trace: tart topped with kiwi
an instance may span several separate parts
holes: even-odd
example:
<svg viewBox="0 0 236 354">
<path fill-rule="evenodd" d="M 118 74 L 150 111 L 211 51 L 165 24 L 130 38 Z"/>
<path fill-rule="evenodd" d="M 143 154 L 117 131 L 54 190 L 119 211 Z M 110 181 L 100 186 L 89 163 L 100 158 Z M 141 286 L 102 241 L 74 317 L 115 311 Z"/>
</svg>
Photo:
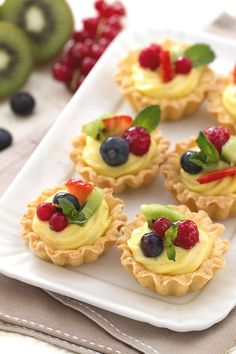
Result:
<svg viewBox="0 0 236 354">
<path fill-rule="evenodd" d="M 189 140 L 177 144 L 174 151 L 170 153 L 166 161 L 162 167 L 162 171 L 165 177 L 165 187 L 172 192 L 179 202 L 186 205 L 193 211 L 202 209 L 206 211 L 211 218 L 222 219 L 236 215 L 236 136 L 230 134 L 226 128 L 218 126 L 209 128 L 204 131 L 200 132 L 197 138 L 193 137 Z"/>
<path fill-rule="evenodd" d="M 166 40 L 161 43 L 151 43 L 146 47 L 138 49 L 129 53 L 126 57 L 119 65 L 115 74 L 115 79 L 124 95 L 137 111 L 150 104 L 156 104 L 160 105 L 161 111 L 161 120 L 177 120 L 190 115 L 196 110 L 205 97 L 214 77 L 213 72 L 207 65 L 215 59 L 215 54 L 208 44 L 199 43 L 191 45 L 172 40 Z"/>
<path fill-rule="evenodd" d="M 214 275 L 216 271 L 224 266 L 224 254 L 228 248 L 228 241 L 220 238 L 225 226 L 219 224 L 213 224 L 211 220 L 203 210 L 196 213 L 191 212 L 187 207 L 182 205 L 178 206 L 169 205 L 151 204 L 151 205 L 141 205 L 141 212 L 136 218 L 121 229 L 123 235 L 118 241 L 118 248 L 122 251 L 121 260 L 122 264 L 136 279 L 141 285 L 163 295 L 175 295 L 180 296 L 192 291 L 200 290 Z"/>
<path fill-rule="evenodd" d="M 64 265 L 76 266 L 87 263 L 96 261 L 99 256 L 110 248 L 115 243 L 118 236 L 119 228 L 126 222 L 126 217 L 122 210 L 123 206 L 123 202 L 119 199 L 112 196 L 111 191 L 107 189 L 103 190 L 95 186 L 91 183 L 82 181 L 81 179 L 74 177 L 60 185 L 42 192 L 36 200 L 31 202 L 28 206 L 27 212 L 22 216 L 21 221 L 23 228 L 23 237 L 28 243 L 30 247 L 39 257 L 52 262 L 57 265 L 66 266 Z"/>
<path fill-rule="evenodd" d="M 73 148 L 70 155 L 72 160 L 75 164 L 76 169 L 86 180 L 91 181 L 101 187 L 111 187 L 116 192 L 120 192 L 127 186 L 134 188 L 149 184 L 158 173 L 160 164 L 164 161 L 169 144 L 168 140 L 164 138 L 157 127 L 160 117 L 160 111 L 159 106 L 152 105 L 139 112 L 135 118 L 123 114 L 115 115 L 111 114 L 105 115 L 94 121 L 83 126 L 83 134 L 73 140 Z"/>
</svg>

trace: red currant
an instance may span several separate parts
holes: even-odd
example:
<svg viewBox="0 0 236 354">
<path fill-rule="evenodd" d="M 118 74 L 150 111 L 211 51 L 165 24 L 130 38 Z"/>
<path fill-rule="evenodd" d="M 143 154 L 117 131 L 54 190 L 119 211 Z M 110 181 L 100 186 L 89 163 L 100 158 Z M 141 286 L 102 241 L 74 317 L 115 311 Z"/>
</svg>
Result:
<svg viewBox="0 0 236 354">
<path fill-rule="evenodd" d="M 111 27 L 112 26 L 105 25 L 103 29 L 102 28 L 101 36 L 110 40 L 112 40 L 116 37 L 119 32 L 120 31 L 116 29 Z"/>
<path fill-rule="evenodd" d="M 111 42 L 111 40 L 107 38 L 102 37 L 98 40 L 98 44 L 106 49 Z"/>
<path fill-rule="evenodd" d="M 103 47 L 100 45 L 95 43 L 95 44 L 92 45 L 91 50 L 91 56 L 96 59 L 100 59 L 99 58 L 103 53 L 105 49 L 105 47 Z"/>
<path fill-rule="evenodd" d="M 53 215 L 56 211 L 57 210 L 54 204 L 45 202 L 40 204 L 39 204 L 36 211 L 37 217 L 42 221 L 48 221 Z"/>
<path fill-rule="evenodd" d="M 191 71 L 192 67 L 192 61 L 187 57 L 184 56 L 177 58 L 175 65 L 175 72 L 178 74 L 187 74 Z"/>
<path fill-rule="evenodd" d="M 73 37 L 73 38 L 75 41 L 76 42 L 83 42 L 87 39 L 91 37 L 90 36 L 89 33 L 85 30 L 80 30 L 82 31 L 78 31 L 74 32 Z"/>
<path fill-rule="evenodd" d="M 68 51 L 67 53 L 69 65 L 71 68 L 76 69 L 79 67 L 80 67 L 81 62 L 81 58 L 75 57 L 73 53 L 73 45 Z"/>
<path fill-rule="evenodd" d="M 120 31 L 122 29 L 122 25 L 121 25 L 119 16 L 115 15 L 113 15 L 113 16 L 107 19 L 106 25 L 107 25 L 117 30 L 118 31 Z"/>
<path fill-rule="evenodd" d="M 115 1 L 113 5 L 112 6 L 114 13 L 120 16 L 124 16 L 126 13 L 125 7 L 123 5 L 120 1 Z"/>
<path fill-rule="evenodd" d="M 106 2 L 103 0 L 96 0 L 94 5 L 96 10 L 99 12 L 102 12 L 107 6 Z"/>
<path fill-rule="evenodd" d="M 56 80 L 64 82 L 67 82 L 71 80 L 72 76 L 73 73 L 71 68 L 68 66 L 64 64 L 60 63 L 56 63 L 53 68 L 53 75 Z"/>
<path fill-rule="evenodd" d="M 94 38 L 96 35 L 100 19 L 99 17 L 96 17 L 92 18 L 88 18 L 83 20 L 84 28 L 89 34 L 91 38 Z"/>
<path fill-rule="evenodd" d="M 77 58 L 83 58 L 89 55 L 90 51 L 90 47 L 87 45 L 83 43 L 77 43 L 72 47 L 71 51 L 72 55 Z"/>
<path fill-rule="evenodd" d="M 67 227 L 68 223 L 66 216 L 60 212 L 55 212 L 57 213 L 53 214 L 49 221 L 50 228 L 54 231 L 59 232 L 63 230 Z"/>
<path fill-rule="evenodd" d="M 171 227 L 172 223 L 171 221 L 165 218 L 158 218 L 153 224 L 153 228 L 156 234 L 162 237 L 163 239 L 165 236 L 165 232 Z"/>
<path fill-rule="evenodd" d="M 81 66 L 80 65 L 81 72 L 83 75 L 87 75 L 91 70 L 96 63 L 96 60 L 94 58 L 86 57 L 82 59 Z"/>
</svg>

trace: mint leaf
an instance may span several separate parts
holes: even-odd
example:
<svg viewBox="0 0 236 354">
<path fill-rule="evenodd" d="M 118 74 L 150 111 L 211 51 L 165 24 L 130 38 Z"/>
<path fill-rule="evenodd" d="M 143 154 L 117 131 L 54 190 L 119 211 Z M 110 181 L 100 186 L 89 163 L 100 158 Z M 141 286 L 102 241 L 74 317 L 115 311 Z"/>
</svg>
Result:
<svg viewBox="0 0 236 354">
<path fill-rule="evenodd" d="M 61 208 L 63 213 L 67 218 L 68 222 L 71 224 L 76 224 L 83 225 L 87 220 L 83 212 L 81 211 L 79 212 L 72 203 L 65 198 L 59 198 L 58 203 L 59 201 L 59 205 Z"/>
<path fill-rule="evenodd" d="M 79 212 L 77 216 L 77 217 L 68 218 L 68 222 L 72 224 L 76 224 L 83 225 L 87 220 L 83 212 Z"/>
<path fill-rule="evenodd" d="M 201 43 L 200 44 L 196 44 L 190 47 L 185 50 L 184 55 L 188 57 L 192 62 L 193 67 L 196 67 L 208 64 L 212 62 L 215 58 L 215 54 L 212 50 L 207 44 Z"/>
<path fill-rule="evenodd" d="M 175 247 L 174 246 L 174 242 L 177 237 L 178 231 L 178 225 L 175 223 L 172 224 L 172 225 L 165 233 L 164 245 L 166 249 L 168 259 L 175 261 L 176 255 Z"/>
<path fill-rule="evenodd" d="M 158 125 L 160 121 L 160 113 L 161 115 L 160 107 L 157 105 L 151 105 L 149 106 L 148 106 L 138 113 L 134 120 L 132 125 L 134 126 L 138 126 L 142 127 L 146 129 L 150 132 L 154 130 Z"/>
<path fill-rule="evenodd" d="M 200 132 L 198 137 L 196 140 L 196 142 L 201 151 L 197 152 L 196 153 L 196 154 L 189 159 L 198 166 L 205 168 L 209 168 L 214 166 L 215 165 L 216 165 L 220 158 L 218 151 L 215 147 L 208 139 L 203 132 Z"/>
</svg>

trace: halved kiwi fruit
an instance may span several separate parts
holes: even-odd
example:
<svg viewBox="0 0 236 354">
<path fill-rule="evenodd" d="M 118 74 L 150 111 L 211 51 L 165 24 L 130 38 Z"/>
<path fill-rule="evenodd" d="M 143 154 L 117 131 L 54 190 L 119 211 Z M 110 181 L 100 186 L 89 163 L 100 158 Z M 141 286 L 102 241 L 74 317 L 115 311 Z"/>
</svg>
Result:
<svg viewBox="0 0 236 354">
<path fill-rule="evenodd" d="M 0 21 L 0 99 L 5 97 L 13 93 L 21 87 L 22 87 L 32 70 L 33 64 L 33 58 L 30 43 L 26 35 L 19 29 L 15 25 L 8 23 Z"/>
<path fill-rule="evenodd" d="M 27 35 L 30 38 L 34 55 L 36 61 L 41 62 L 51 59 L 58 54 L 72 33 L 73 27 L 73 17 L 70 8 L 65 0 L 6 0 L 3 6 L 1 15 L 3 20 L 11 22 L 20 27 Z"/>
</svg>

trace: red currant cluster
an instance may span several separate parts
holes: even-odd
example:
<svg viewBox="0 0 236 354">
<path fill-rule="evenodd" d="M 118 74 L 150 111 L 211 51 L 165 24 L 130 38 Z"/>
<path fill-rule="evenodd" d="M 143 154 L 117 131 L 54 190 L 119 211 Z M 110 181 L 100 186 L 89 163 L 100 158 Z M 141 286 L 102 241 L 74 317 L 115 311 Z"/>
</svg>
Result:
<svg viewBox="0 0 236 354">
<path fill-rule="evenodd" d="M 74 32 L 72 44 L 67 51 L 53 67 L 53 75 L 56 80 L 66 83 L 67 87 L 74 93 L 80 86 L 91 69 L 92 69 L 96 62 L 111 42 L 122 29 L 121 19 L 125 14 L 125 9 L 123 5 L 120 1 L 114 1 L 114 3 L 110 5 L 103 0 L 96 0 L 94 6 L 98 13 L 96 17 L 87 18 L 83 20 L 83 29 L 79 31 Z"/>
</svg>

